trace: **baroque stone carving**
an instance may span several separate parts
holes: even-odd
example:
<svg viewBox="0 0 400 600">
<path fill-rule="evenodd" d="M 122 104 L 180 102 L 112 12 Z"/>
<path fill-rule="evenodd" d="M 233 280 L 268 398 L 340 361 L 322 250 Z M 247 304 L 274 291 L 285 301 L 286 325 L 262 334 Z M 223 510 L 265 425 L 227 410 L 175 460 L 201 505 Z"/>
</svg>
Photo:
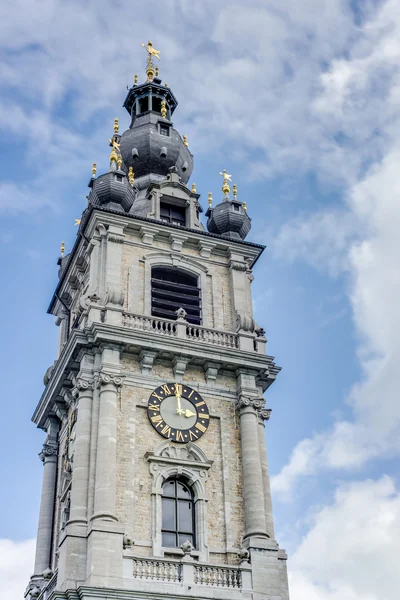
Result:
<svg viewBox="0 0 400 600">
<path fill-rule="evenodd" d="M 131 548 L 134 543 L 132 537 L 127 534 L 124 534 L 123 539 L 123 547 L 124 549 L 128 549 Z"/>
<path fill-rule="evenodd" d="M 236 332 L 240 331 L 251 332 L 249 333 L 254 333 L 257 327 L 257 325 L 254 319 L 251 316 L 238 314 L 237 312 L 236 317 Z"/>
<path fill-rule="evenodd" d="M 107 384 L 111 383 L 115 385 L 117 387 L 121 387 L 123 383 L 123 378 L 119 376 L 113 374 L 109 374 L 103 371 L 99 373 L 99 383 L 102 384 Z"/>
<path fill-rule="evenodd" d="M 239 411 L 244 408 L 250 406 L 254 408 L 256 412 L 258 417 L 263 420 L 269 420 L 271 415 L 272 410 L 264 408 L 266 402 L 264 398 L 255 398 L 243 396 L 241 395 L 236 404 Z"/>
<path fill-rule="evenodd" d="M 187 313 L 184 308 L 180 307 L 175 313 L 176 314 L 178 319 L 185 319 Z"/>
<path fill-rule="evenodd" d="M 194 548 L 190 541 L 188 540 L 187 539 L 180 547 L 181 549 L 185 555 L 190 555 Z"/>
<path fill-rule="evenodd" d="M 57 456 L 58 452 L 58 444 L 54 443 L 45 442 L 43 445 L 42 451 L 39 453 L 39 457 L 42 462 L 45 462 L 46 457 L 55 456 Z"/>
<path fill-rule="evenodd" d="M 109 233 L 107 237 L 108 241 L 114 242 L 117 243 L 124 243 L 124 236 L 112 233 Z"/>
<path fill-rule="evenodd" d="M 234 270 L 245 272 L 248 270 L 248 267 L 246 263 L 244 263 L 237 261 L 231 261 L 230 264 L 230 268 Z"/>
</svg>

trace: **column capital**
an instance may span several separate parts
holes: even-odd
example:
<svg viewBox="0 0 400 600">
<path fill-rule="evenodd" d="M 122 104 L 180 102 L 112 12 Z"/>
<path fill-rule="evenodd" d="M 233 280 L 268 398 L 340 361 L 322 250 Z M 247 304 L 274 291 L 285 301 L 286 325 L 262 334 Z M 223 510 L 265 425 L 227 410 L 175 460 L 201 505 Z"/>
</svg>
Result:
<svg viewBox="0 0 400 600">
<path fill-rule="evenodd" d="M 265 408 L 266 400 L 262 397 L 255 397 L 240 395 L 236 403 L 236 408 L 241 412 L 247 408 L 253 409 L 256 414 L 260 420 L 262 422 L 269 419 L 272 411 Z"/>
<path fill-rule="evenodd" d="M 45 442 L 41 451 L 39 454 L 39 458 L 44 464 L 48 458 L 53 457 L 57 457 L 58 453 L 58 443 Z"/>
<path fill-rule="evenodd" d="M 112 384 L 118 388 L 122 386 L 124 378 L 120 376 L 115 374 L 116 373 L 107 372 L 103 370 L 99 374 L 99 385 L 102 386 L 100 385 Z"/>
</svg>

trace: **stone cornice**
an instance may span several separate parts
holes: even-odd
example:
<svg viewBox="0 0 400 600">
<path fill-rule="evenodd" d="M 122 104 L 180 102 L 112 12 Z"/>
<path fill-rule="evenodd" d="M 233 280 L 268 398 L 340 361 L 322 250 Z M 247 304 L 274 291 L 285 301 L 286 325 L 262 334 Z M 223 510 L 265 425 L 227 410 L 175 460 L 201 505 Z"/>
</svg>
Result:
<svg viewBox="0 0 400 600">
<path fill-rule="evenodd" d="M 194 244 L 198 245 L 202 240 L 209 239 L 217 246 L 222 247 L 226 250 L 227 254 L 235 249 L 238 253 L 246 254 L 250 261 L 250 267 L 253 267 L 266 246 L 246 241 L 237 241 L 229 240 L 203 230 L 192 229 L 164 223 L 153 219 L 136 215 L 123 213 L 111 209 L 107 209 L 90 205 L 83 215 L 77 238 L 68 258 L 68 262 L 65 266 L 63 273 L 54 293 L 47 312 L 51 314 L 57 301 L 57 297 L 61 291 L 65 282 L 70 275 L 70 270 L 74 263 L 74 259 L 78 249 L 81 244 L 87 247 L 87 241 L 83 236 L 89 239 L 94 235 L 97 224 L 105 220 L 105 215 L 107 221 L 113 224 L 137 229 L 140 236 L 140 230 L 144 222 L 149 229 L 154 231 L 154 235 L 158 234 L 168 238 L 172 233 L 177 232 L 186 235 Z"/>
<path fill-rule="evenodd" d="M 271 356 L 240 350 L 236 348 L 221 347 L 210 344 L 193 344 L 192 340 L 175 337 L 159 336 L 155 335 L 149 336 L 148 332 L 104 323 L 93 323 L 86 331 L 74 330 L 54 367 L 53 373 L 48 385 L 45 389 L 32 418 L 39 427 L 43 428 L 46 419 L 51 412 L 55 399 L 63 386 L 67 374 L 74 369 L 78 352 L 83 348 L 89 351 L 94 347 L 99 347 L 103 344 L 116 344 L 122 351 L 124 347 L 133 346 L 138 346 L 151 351 L 166 351 L 174 356 L 186 357 L 198 363 L 213 362 L 221 364 L 222 368 L 229 367 L 250 369 L 262 384 L 265 390 L 273 383 L 280 368 L 275 365 Z"/>
</svg>

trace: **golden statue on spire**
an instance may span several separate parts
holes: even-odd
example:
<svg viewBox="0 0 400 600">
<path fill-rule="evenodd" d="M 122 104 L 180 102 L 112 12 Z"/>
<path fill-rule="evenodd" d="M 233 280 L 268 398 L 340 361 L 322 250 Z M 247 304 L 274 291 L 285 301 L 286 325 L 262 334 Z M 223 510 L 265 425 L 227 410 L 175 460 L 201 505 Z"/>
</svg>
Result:
<svg viewBox="0 0 400 600">
<path fill-rule="evenodd" d="M 223 169 L 223 171 L 218 173 L 223 177 L 223 183 L 222 190 L 224 194 L 229 194 L 230 190 L 229 182 L 233 181 L 232 180 L 232 175 L 231 175 L 227 173 L 226 169 Z"/>
<path fill-rule="evenodd" d="M 156 69 L 153 63 L 152 58 L 153 56 L 159 60 L 160 60 L 160 51 L 153 48 L 152 42 L 150 40 L 147 45 L 143 43 L 140 45 L 146 49 L 148 53 L 148 57 L 146 69 L 146 73 L 148 78 L 148 81 L 152 81 L 156 72 Z"/>
</svg>

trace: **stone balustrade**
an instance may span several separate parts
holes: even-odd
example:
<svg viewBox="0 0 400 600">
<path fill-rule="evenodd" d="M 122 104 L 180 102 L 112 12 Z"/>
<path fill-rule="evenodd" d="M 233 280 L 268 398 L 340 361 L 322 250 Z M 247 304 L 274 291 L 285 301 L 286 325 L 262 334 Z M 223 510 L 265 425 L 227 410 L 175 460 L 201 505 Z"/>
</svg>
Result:
<svg viewBox="0 0 400 600">
<path fill-rule="evenodd" d="M 240 589 L 242 587 L 241 574 L 240 569 L 233 567 L 221 567 L 213 566 L 195 565 L 194 570 L 194 582 L 199 585 L 204 585 L 216 587 L 224 587 Z"/>
<path fill-rule="evenodd" d="M 163 559 L 150 559 L 136 557 L 132 559 L 132 572 L 133 578 L 144 580 L 150 582 L 176 583 L 203 586 L 241 590 L 242 586 L 242 571 L 240 567 L 207 565 Z"/>
<path fill-rule="evenodd" d="M 148 317 L 137 315 L 130 313 L 123 313 L 122 320 L 122 325 L 136 330 L 149 332 L 153 331 L 160 334 L 172 337 L 177 336 L 177 325 L 175 321 L 169 321 L 169 320 L 152 317 Z"/>
<path fill-rule="evenodd" d="M 238 348 L 238 338 L 237 334 L 206 328 L 189 324 L 186 327 L 186 337 L 192 340 L 229 348 Z"/>
<path fill-rule="evenodd" d="M 122 320 L 122 325 L 139 331 L 153 332 L 162 335 L 170 337 L 177 337 L 193 341 L 201 342 L 227 348 L 238 348 L 238 335 L 234 333 L 222 331 L 214 329 L 208 329 L 200 326 L 196 326 L 186 322 L 163 319 L 132 314 L 133 313 L 123 313 Z"/>
<path fill-rule="evenodd" d="M 133 578 L 142 579 L 149 581 L 180 582 L 181 580 L 181 571 L 179 563 L 171 561 L 165 561 L 136 558 L 132 561 Z"/>
</svg>

